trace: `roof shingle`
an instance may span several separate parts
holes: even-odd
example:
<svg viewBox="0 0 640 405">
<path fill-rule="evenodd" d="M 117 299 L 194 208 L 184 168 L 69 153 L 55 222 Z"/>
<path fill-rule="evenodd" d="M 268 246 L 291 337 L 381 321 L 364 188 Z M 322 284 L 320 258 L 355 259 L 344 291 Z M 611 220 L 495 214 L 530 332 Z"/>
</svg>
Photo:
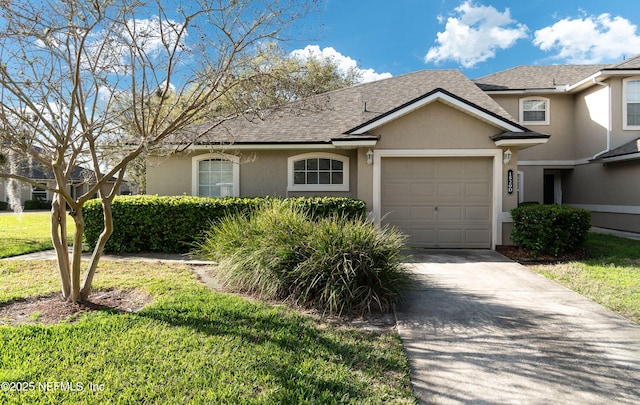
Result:
<svg viewBox="0 0 640 405">
<path fill-rule="evenodd" d="M 256 117 L 244 117 L 228 121 L 208 131 L 196 144 L 231 143 L 330 143 L 333 138 L 342 137 L 350 130 L 364 123 L 383 115 L 404 104 L 436 89 L 443 89 L 508 122 L 515 123 L 514 118 L 458 70 L 425 70 L 363 84 L 348 88 L 326 93 L 292 104 L 288 107 L 272 111 L 260 119 Z M 202 132 L 211 123 L 205 123 L 193 128 L 195 132 Z"/>
</svg>

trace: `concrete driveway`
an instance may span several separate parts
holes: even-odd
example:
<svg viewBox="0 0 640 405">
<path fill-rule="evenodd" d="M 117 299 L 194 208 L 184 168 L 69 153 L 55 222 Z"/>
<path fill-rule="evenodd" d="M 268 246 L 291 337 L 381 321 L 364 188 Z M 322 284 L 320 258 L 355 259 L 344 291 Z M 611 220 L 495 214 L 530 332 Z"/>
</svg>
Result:
<svg viewBox="0 0 640 405">
<path fill-rule="evenodd" d="M 640 404 L 640 326 L 541 276 L 493 251 L 473 250 L 417 250 L 412 252 L 411 266 L 422 283 L 412 292 L 409 300 L 398 308 L 398 329 L 410 361 L 414 391 L 425 404 Z"/>
</svg>

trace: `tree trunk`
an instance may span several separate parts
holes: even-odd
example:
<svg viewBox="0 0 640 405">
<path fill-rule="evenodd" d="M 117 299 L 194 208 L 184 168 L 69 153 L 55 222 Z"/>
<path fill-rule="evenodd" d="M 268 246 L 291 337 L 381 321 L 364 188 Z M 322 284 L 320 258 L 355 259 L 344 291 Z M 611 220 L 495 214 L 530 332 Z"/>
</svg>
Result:
<svg viewBox="0 0 640 405">
<path fill-rule="evenodd" d="M 105 246 L 113 231 L 113 221 L 111 203 L 113 196 L 113 194 L 107 198 L 101 198 L 103 212 L 104 230 L 100 235 L 97 243 L 93 251 L 80 294 L 81 300 L 86 300 L 91 292 L 92 288 L 92 281 Z"/>
<path fill-rule="evenodd" d="M 84 229 L 84 220 L 82 216 L 82 208 L 80 207 L 73 213 L 73 217 L 76 227 L 73 242 L 73 250 L 71 268 L 71 284 L 72 286 L 71 295 L 68 300 L 72 302 L 85 301 L 81 294 L 81 289 L 82 287 L 80 282 L 82 269 L 82 248 Z"/>
<path fill-rule="evenodd" d="M 53 244 L 56 252 L 62 289 L 62 297 L 69 301 L 71 294 L 71 287 L 70 270 L 69 255 L 67 243 L 66 214 L 66 203 L 60 194 L 56 194 L 53 199 L 51 213 L 51 235 Z"/>
</svg>

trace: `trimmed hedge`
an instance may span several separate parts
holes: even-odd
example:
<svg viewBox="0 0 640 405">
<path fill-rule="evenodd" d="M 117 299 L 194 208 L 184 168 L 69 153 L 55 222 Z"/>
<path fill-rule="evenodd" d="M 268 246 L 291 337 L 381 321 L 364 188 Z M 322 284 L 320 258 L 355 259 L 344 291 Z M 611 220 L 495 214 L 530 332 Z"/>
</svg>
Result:
<svg viewBox="0 0 640 405">
<path fill-rule="evenodd" d="M 535 255 L 546 254 L 557 254 L 574 251 L 583 246 L 591 225 L 591 215 L 589 210 L 560 205 L 523 205 L 511 211 L 514 225 L 511 236 L 512 241 L 518 245 L 531 250 Z"/>
<path fill-rule="evenodd" d="M 50 210 L 52 205 L 52 201 L 48 200 L 44 201 L 40 200 L 27 200 L 24 204 L 24 210 Z"/>
<path fill-rule="evenodd" d="M 8 208 L 8 203 L 3 201 L 0 201 L 0 211 L 5 210 L 9 209 Z"/>
<path fill-rule="evenodd" d="M 242 213 L 247 214 L 257 208 L 265 201 L 273 198 L 267 197 L 245 198 L 236 197 L 230 198 L 213 198 L 182 196 L 117 196 L 112 203 L 114 232 L 105 246 L 105 252 L 114 253 L 157 252 L 170 253 L 187 253 L 193 248 L 193 244 L 201 239 L 212 223 L 230 214 Z M 284 200 L 301 207 L 313 217 L 322 217 L 335 213 L 343 214 L 354 218 L 366 215 L 366 206 L 364 202 L 355 199 L 332 197 L 313 197 L 309 198 L 289 198 Z M 95 247 L 99 236 L 103 229 L 102 207 L 98 199 L 87 201 L 82 212 L 85 224 L 84 240 L 91 248 Z"/>
</svg>

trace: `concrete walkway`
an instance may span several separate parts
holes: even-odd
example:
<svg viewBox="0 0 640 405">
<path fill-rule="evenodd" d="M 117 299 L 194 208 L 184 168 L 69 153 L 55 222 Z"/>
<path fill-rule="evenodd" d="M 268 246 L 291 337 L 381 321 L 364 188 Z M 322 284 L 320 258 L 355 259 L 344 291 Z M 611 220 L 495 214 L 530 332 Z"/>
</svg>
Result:
<svg viewBox="0 0 640 405">
<path fill-rule="evenodd" d="M 414 390 L 424 404 L 640 404 L 640 326 L 492 251 L 457 250 L 453 251 L 413 251 L 412 267 L 422 283 L 411 295 L 410 300 L 398 309 L 398 329 L 410 360 Z"/>
</svg>

